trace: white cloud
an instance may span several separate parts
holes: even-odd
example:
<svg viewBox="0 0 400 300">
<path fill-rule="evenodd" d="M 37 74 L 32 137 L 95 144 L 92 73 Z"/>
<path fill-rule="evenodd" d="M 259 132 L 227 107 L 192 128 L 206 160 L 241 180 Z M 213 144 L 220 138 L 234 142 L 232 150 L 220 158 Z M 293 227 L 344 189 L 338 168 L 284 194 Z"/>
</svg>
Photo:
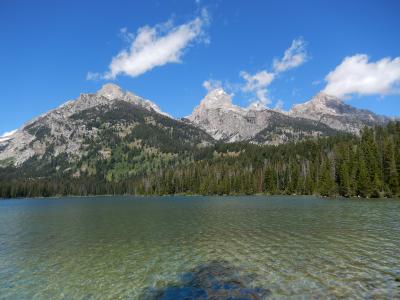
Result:
<svg viewBox="0 0 400 300">
<path fill-rule="evenodd" d="M 120 29 L 119 35 L 122 40 L 128 43 L 130 43 L 134 40 L 135 36 L 134 34 L 129 32 L 127 28 L 128 27 L 124 27 Z"/>
<path fill-rule="evenodd" d="M 268 87 L 279 74 L 280 73 L 299 66 L 307 60 L 306 43 L 301 37 L 292 41 L 291 46 L 285 51 L 282 60 L 274 60 L 273 65 L 273 71 L 262 70 L 252 75 L 244 71 L 240 72 L 240 76 L 246 81 L 245 85 L 242 87 L 242 91 L 252 93 L 255 95 L 255 99 L 251 105 L 252 106 L 256 105 L 257 106 L 263 105 L 264 106 L 271 104 L 271 101 L 268 96 Z M 278 108 L 280 104 L 278 100 Z"/>
<path fill-rule="evenodd" d="M 129 49 L 124 49 L 113 58 L 109 66 L 109 71 L 102 76 L 106 79 L 113 79 L 122 74 L 134 77 L 138 76 L 157 67 L 162 66 L 168 63 L 180 63 L 185 49 L 195 42 L 209 42 L 204 31 L 204 27 L 209 23 L 209 19 L 207 11 L 203 9 L 201 15 L 189 22 L 179 26 L 173 27 L 172 22 L 168 22 L 154 26 L 155 27 L 146 26 L 139 28 L 135 38 L 123 28 L 120 33 L 124 39 L 132 41 Z"/>
<path fill-rule="evenodd" d="M 246 85 L 244 86 L 244 90 L 247 91 L 254 91 L 258 89 L 263 88 L 269 85 L 273 80 L 275 76 L 273 73 L 270 73 L 264 70 L 252 75 L 244 71 L 243 70 L 240 74 L 246 81 Z"/>
<path fill-rule="evenodd" d="M 368 56 L 364 54 L 358 54 L 353 56 L 347 57 L 343 60 L 341 64 L 328 74 L 325 79 L 327 84 L 323 91 L 328 94 L 334 95 L 340 97 L 347 97 L 353 94 L 364 95 L 384 95 L 388 94 L 399 93 L 398 87 L 400 83 L 400 57 L 392 59 L 390 58 L 384 58 L 375 62 L 369 62 Z"/>
<path fill-rule="evenodd" d="M 99 73 L 95 72 L 88 72 L 86 76 L 86 80 L 96 81 L 101 79 L 102 77 L 103 76 Z"/>
<path fill-rule="evenodd" d="M 285 111 L 283 109 L 284 102 L 283 101 L 279 99 L 276 103 L 273 109 L 277 111 L 281 112 Z"/>
<path fill-rule="evenodd" d="M 222 87 L 222 82 L 218 80 L 217 80 L 210 79 L 203 82 L 203 87 L 209 92 L 211 91 Z"/>
<path fill-rule="evenodd" d="M 244 71 L 240 72 L 241 77 L 247 82 L 242 89 L 246 92 L 254 93 L 256 97 L 256 101 L 259 106 L 261 104 L 265 106 L 271 103 L 267 95 L 267 88 L 274 79 L 275 75 L 264 70 L 252 75 Z"/>
<path fill-rule="evenodd" d="M 306 44 L 304 40 L 300 37 L 292 41 L 291 46 L 286 50 L 282 59 L 280 60 L 275 59 L 273 65 L 274 72 L 279 73 L 299 66 L 304 63 L 307 59 Z"/>
</svg>

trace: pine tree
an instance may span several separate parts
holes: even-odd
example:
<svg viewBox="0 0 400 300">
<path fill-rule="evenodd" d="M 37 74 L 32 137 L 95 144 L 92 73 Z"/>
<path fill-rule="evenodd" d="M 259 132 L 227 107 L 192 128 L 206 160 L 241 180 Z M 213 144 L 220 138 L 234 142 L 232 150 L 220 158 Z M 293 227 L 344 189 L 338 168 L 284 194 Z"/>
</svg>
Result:
<svg viewBox="0 0 400 300">
<path fill-rule="evenodd" d="M 370 185 L 370 189 L 369 194 L 374 197 L 379 197 L 379 193 L 382 189 L 381 174 L 379 163 L 380 159 L 379 158 L 376 142 L 374 138 L 374 133 L 373 129 L 365 128 L 362 134 L 362 140 L 361 145 L 366 164 L 366 168 L 368 173 Z"/>
<path fill-rule="evenodd" d="M 359 153 L 358 163 L 357 182 L 357 194 L 362 197 L 369 197 L 371 184 L 366 165 L 363 155 Z"/>
<path fill-rule="evenodd" d="M 383 159 L 384 167 L 384 178 L 388 188 L 388 194 L 391 195 L 395 195 L 398 193 L 399 181 L 399 176 L 397 170 L 395 159 L 395 154 L 392 140 L 388 138 L 386 138 L 384 142 L 384 161 Z"/>
<path fill-rule="evenodd" d="M 338 147 L 337 153 L 338 157 L 337 162 L 338 166 L 336 169 L 337 174 L 336 175 L 339 187 L 339 194 L 343 196 L 347 197 L 351 196 L 351 182 L 350 170 L 349 149 L 346 144 L 341 147 Z"/>
<path fill-rule="evenodd" d="M 319 193 L 323 196 L 330 196 L 334 195 L 335 191 L 335 182 L 332 175 L 332 170 L 330 161 L 327 159 L 325 159 L 322 165 L 320 170 L 319 183 Z"/>
<path fill-rule="evenodd" d="M 277 178 L 275 170 L 271 167 L 268 167 L 265 172 L 264 187 L 265 185 L 265 192 L 271 194 L 275 194 L 277 190 Z"/>
</svg>

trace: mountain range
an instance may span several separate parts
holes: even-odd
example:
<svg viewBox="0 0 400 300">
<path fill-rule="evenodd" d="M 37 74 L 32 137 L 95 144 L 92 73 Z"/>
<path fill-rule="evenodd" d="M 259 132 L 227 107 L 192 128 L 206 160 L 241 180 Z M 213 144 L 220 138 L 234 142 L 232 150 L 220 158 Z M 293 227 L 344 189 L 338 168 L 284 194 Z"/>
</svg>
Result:
<svg viewBox="0 0 400 300">
<path fill-rule="evenodd" d="M 131 149 L 136 148 L 146 152 L 161 155 L 174 155 L 182 149 L 193 147 L 199 148 L 216 143 L 246 142 L 267 145 L 276 145 L 289 142 L 296 142 L 306 139 L 333 135 L 343 132 L 357 135 L 364 126 L 384 125 L 392 119 L 353 107 L 336 98 L 321 92 L 305 103 L 296 105 L 288 112 L 273 110 L 256 104 L 245 108 L 232 104 L 232 96 L 220 88 L 211 90 L 189 116 L 178 120 L 165 113 L 153 102 L 123 90 L 117 85 L 109 83 L 93 94 L 81 94 L 76 100 L 72 100 L 30 121 L 8 135 L 0 138 L 0 166 L 11 166 L 18 167 L 34 161 L 38 164 L 45 161 L 58 161 L 54 167 L 60 169 L 62 164 L 80 161 L 83 157 L 95 159 L 108 158 L 115 149 L 115 144 L 120 143 Z M 86 172 L 89 166 L 83 166 Z M 79 176 L 79 170 L 73 174 Z"/>
</svg>

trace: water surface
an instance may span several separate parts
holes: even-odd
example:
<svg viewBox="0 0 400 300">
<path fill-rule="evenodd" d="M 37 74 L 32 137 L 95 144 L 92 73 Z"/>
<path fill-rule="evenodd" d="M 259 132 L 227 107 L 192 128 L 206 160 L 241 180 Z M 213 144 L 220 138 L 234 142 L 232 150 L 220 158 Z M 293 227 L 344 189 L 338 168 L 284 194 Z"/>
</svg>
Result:
<svg viewBox="0 0 400 300">
<path fill-rule="evenodd" d="M 400 200 L 364 200 L 322 199 L 307 197 L 94 197 L 84 198 L 0 200 L 0 299 L 130 299 L 227 298 L 232 297 L 253 299 L 274 298 L 370 298 L 383 299 L 400 297 L 400 265 Z"/>
</svg>

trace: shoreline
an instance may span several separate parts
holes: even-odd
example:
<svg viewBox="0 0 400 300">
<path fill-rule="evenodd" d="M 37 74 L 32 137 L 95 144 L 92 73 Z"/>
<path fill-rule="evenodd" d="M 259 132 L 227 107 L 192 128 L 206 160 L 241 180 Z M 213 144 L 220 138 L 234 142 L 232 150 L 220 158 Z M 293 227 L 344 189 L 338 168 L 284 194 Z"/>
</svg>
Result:
<svg viewBox="0 0 400 300">
<path fill-rule="evenodd" d="M 111 194 L 89 195 L 57 195 L 47 196 L 25 197 L 4 198 L 0 198 L 0 201 L 9 200 L 20 200 L 27 199 L 25 200 L 33 199 L 31 200 L 40 199 L 59 200 L 67 198 L 93 198 L 116 197 L 128 197 L 147 198 L 158 197 L 169 198 L 182 196 L 183 197 L 245 197 L 286 197 L 290 198 L 303 197 L 310 197 L 314 198 L 327 200 L 331 199 L 354 200 L 390 200 L 388 199 L 396 200 L 400 200 L 400 197 L 380 197 L 374 198 L 352 197 L 346 197 L 338 195 L 328 197 L 314 194 L 312 195 L 305 195 L 295 194 L 291 195 L 279 194 L 259 194 L 261 193 L 246 195 L 248 194 L 226 194 L 222 195 L 216 194 L 211 195 L 193 194 L 183 194 L 180 193 L 176 194 L 153 195 L 133 194 Z"/>
</svg>

